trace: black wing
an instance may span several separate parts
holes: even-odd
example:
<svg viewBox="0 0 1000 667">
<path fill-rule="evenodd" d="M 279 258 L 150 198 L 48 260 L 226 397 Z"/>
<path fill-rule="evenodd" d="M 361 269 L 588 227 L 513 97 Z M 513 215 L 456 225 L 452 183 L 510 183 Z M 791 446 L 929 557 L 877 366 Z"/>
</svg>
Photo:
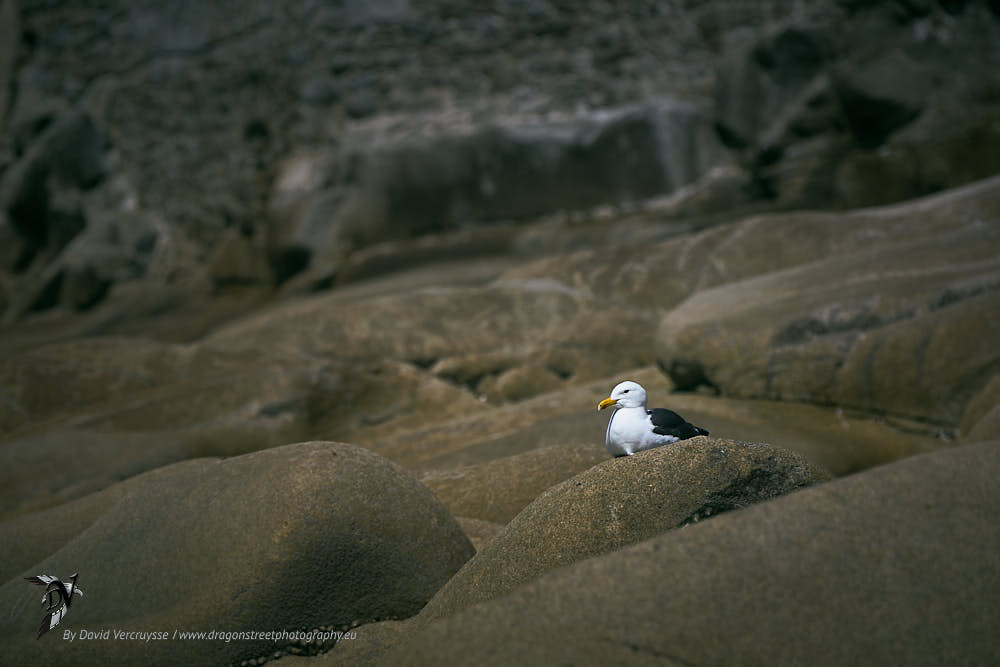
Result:
<svg viewBox="0 0 1000 667">
<path fill-rule="evenodd" d="M 676 413 L 667 409 L 658 408 L 648 411 L 653 427 L 653 432 L 659 435 L 673 436 L 679 439 L 685 439 L 701 435 L 708 435 L 708 431 L 689 423 Z"/>
</svg>

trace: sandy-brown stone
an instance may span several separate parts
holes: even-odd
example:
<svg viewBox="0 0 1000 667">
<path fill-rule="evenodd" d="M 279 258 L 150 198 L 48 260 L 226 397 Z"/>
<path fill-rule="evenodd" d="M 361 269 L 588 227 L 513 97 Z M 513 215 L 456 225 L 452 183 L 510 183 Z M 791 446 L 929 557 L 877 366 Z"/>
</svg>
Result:
<svg viewBox="0 0 1000 667">
<path fill-rule="evenodd" d="M 29 565 L 28 573 L 50 573 L 66 577 L 75 570 L 87 598 L 72 608 L 73 626 L 87 628 L 220 630 L 346 628 L 361 622 L 412 616 L 474 551 L 456 521 L 418 481 L 394 464 L 364 449 L 340 443 L 312 442 L 285 446 L 230 459 L 186 462 L 134 480 L 126 494 L 71 540 Z M 4 615 L 0 628 L 8 664 L 35 664 L 41 658 L 74 665 L 109 660 L 121 664 L 152 660 L 158 664 L 235 663 L 280 651 L 290 642 L 258 641 L 152 642 L 101 640 L 79 643 L 34 640 L 39 620 L 36 590 L 17 576 L 0 587 L 0 601 L 14 613 Z"/>
<path fill-rule="evenodd" d="M 422 619 L 436 618 L 503 594 L 554 569 L 593 556 L 613 551 L 647 538 L 828 479 L 828 474 L 792 453 L 765 445 L 698 437 L 631 456 L 608 460 L 549 489 L 523 510 L 443 587 L 420 614 Z"/>
<path fill-rule="evenodd" d="M 563 568 L 509 594 L 424 627 L 397 645 L 380 665 L 520 664 L 780 665 L 989 664 L 994 660 L 1000 621 L 993 612 L 1000 589 L 1000 534 L 993 511 L 1000 499 L 996 478 L 1000 463 L 1000 442 L 987 442 L 911 458 L 785 496 L 649 539 L 640 544 Z"/>
</svg>

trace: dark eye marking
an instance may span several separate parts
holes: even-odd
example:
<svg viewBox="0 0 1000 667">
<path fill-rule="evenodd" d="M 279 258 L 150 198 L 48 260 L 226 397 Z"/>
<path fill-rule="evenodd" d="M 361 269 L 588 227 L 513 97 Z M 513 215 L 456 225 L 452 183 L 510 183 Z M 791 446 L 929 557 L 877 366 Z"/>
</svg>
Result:
<svg viewBox="0 0 1000 667">
<path fill-rule="evenodd" d="M 627 390 L 623 390 L 623 393 L 628 393 L 629 391 L 629 389 L 625 389 Z"/>
</svg>

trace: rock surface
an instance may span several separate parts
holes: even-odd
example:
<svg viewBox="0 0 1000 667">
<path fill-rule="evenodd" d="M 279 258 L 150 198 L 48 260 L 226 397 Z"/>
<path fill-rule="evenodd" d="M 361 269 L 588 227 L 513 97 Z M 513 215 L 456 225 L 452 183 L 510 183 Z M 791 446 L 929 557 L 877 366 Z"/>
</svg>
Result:
<svg viewBox="0 0 1000 667">
<path fill-rule="evenodd" d="M 741 154 L 756 195 L 797 207 L 836 205 L 852 207 L 889 203 L 964 184 L 997 172 L 996 146 L 1000 138 L 996 95 L 984 92 L 997 85 L 996 52 L 992 45 L 1000 34 L 1000 23 L 990 3 L 966 3 L 938 6 L 934 3 L 838 3 L 848 11 L 846 20 L 816 20 L 826 3 L 812 5 L 813 20 L 782 21 L 755 32 L 736 33 L 726 42 L 716 82 L 715 117 L 723 141 Z M 986 61 L 994 63 L 992 71 L 982 77 L 973 74 Z M 938 164 L 962 164 L 956 169 L 939 169 Z M 968 146 L 967 159 L 957 158 Z"/>
<path fill-rule="evenodd" d="M 503 529 L 503 525 L 479 519 L 457 516 L 456 519 L 462 528 L 470 542 L 477 551 Z"/>
<path fill-rule="evenodd" d="M 402 621 L 385 621 L 362 626 L 352 631 L 352 638 L 338 641 L 333 649 L 326 653 L 316 656 L 305 657 L 291 656 L 281 657 L 280 667 L 376 667 L 384 657 L 414 626 L 415 618 Z"/>
<path fill-rule="evenodd" d="M 0 266 L 18 298 L 3 300 L 6 321 L 32 320 L 41 312 L 104 310 L 104 326 L 120 333 L 121 320 L 110 313 L 143 314 L 146 298 L 168 291 L 183 296 L 169 306 L 247 288 L 263 293 L 298 276 L 307 291 L 347 280 L 356 254 L 374 243 L 406 241 L 431 232 L 604 207 L 631 209 L 650 196 L 685 195 L 691 213 L 736 211 L 753 201 L 765 208 L 855 206 L 889 203 L 970 182 L 1000 171 L 996 95 L 1000 22 L 991 3 L 857 3 L 774 0 L 753 4 L 712 4 L 502 3 L 486 13 L 439 0 L 427 3 L 389 2 L 370 12 L 356 3 L 322 7 L 295 0 L 276 13 L 267 2 L 225 3 L 183 12 L 118 2 L 98 10 L 31 2 L 3 4 L 4 46 L 0 56 L 0 208 L 14 225 L 14 266 Z M 123 216 L 149 231 L 138 245 L 116 231 Z M 711 196 L 719 169 L 733 173 L 723 197 Z M 114 39 L 93 40 L 94 26 Z"/>
<path fill-rule="evenodd" d="M 720 436 L 766 442 L 798 453 L 834 474 L 843 475 L 914 454 L 930 451 L 946 445 L 923 425 L 905 420 L 887 420 L 862 412 L 785 402 L 733 399 L 697 393 L 671 393 L 672 385 L 658 368 L 648 367 L 629 370 L 602 380 L 569 387 L 513 404 L 502 405 L 373 438 L 367 446 L 402 465 L 420 470 L 431 480 L 439 474 L 451 479 L 457 491 L 473 501 L 482 494 L 501 494 L 463 482 L 459 475 L 467 471 L 476 477 L 487 471 L 506 469 L 507 464 L 493 468 L 490 464 L 506 457 L 514 474 L 526 474 L 525 480 L 567 478 L 580 471 L 574 464 L 559 472 L 563 462 L 573 463 L 577 456 L 557 456 L 546 463 L 553 470 L 518 473 L 519 462 L 538 461 L 538 455 L 522 456 L 546 448 L 574 451 L 576 447 L 565 442 L 589 443 L 588 455 L 607 455 L 602 440 L 609 416 L 594 408 L 622 378 L 634 379 L 648 389 L 651 405 L 669 407 Z M 496 480 L 505 491 L 527 490 L 514 476 Z"/>
<path fill-rule="evenodd" d="M 730 513 L 552 573 L 507 595 L 431 624 L 401 643 L 380 665 L 510 664 L 541 665 L 561 661 L 577 664 L 735 664 L 881 664 L 898 661 L 916 665 L 935 665 L 944 660 L 988 664 L 994 655 L 998 621 L 991 611 L 1000 589 L 1000 570 L 993 555 L 1000 546 L 1000 536 L 991 509 L 1000 499 L 995 479 L 1000 461 L 1000 447 L 992 441 L 913 458 Z"/>
<path fill-rule="evenodd" d="M 662 533 L 827 480 L 828 474 L 789 452 L 763 445 L 699 437 L 627 457 L 608 460 L 547 490 L 523 510 L 440 590 L 421 613 L 422 621 L 449 615 L 473 604 L 498 597 L 552 570 L 596 555 L 608 553 Z"/>
<path fill-rule="evenodd" d="M 997 435 L 1000 166 L 1000 13 L 995 2 L 800 0 L 696 3 L 507 1 L 464 6 L 447 0 L 186 4 L 109 2 L 71 6 L 46 0 L 0 0 L 0 578 L 8 629 L 34 614 L 24 574 L 42 565 L 63 576 L 78 569 L 88 595 L 64 627 L 148 624 L 308 628 L 330 604 L 310 595 L 309 578 L 367 608 L 330 623 L 370 623 L 318 662 L 381 663 L 390 646 L 413 640 L 417 621 L 373 622 L 408 615 L 439 590 L 458 607 L 502 589 L 516 597 L 553 577 L 560 558 L 628 554 L 634 540 L 698 534 L 702 525 L 673 530 L 658 509 L 608 498 L 641 475 L 603 475 L 592 489 L 619 517 L 580 501 L 563 526 L 537 519 L 554 537 L 533 550 L 513 538 L 531 533 L 518 519 L 570 482 L 631 464 L 607 460 L 602 441 L 608 417 L 595 404 L 624 378 L 642 382 L 654 407 L 672 408 L 724 441 L 765 442 L 838 476 Z M 187 662 L 260 664 L 278 652 L 311 653 L 331 646 L 169 643 L 148 649 L 94 642 L 76 653 L 50 636 L 19 653 L 24 661 L 155 662 L 168 649 Z M 383 571 L 413 593 L 404 604 L 382 608 L 383 578 L 362 567 L 348 586 L 332 582 L 353 561 L 337 556 L 343 531 L 394 526 L 362 543 L 402 562 Z M 560 660 L 596 660 L 621 644 L 592 628 L 561 656 L 544 629 L 564 614 L 558 609 L 502 650 Z M 334 466 L 307 467 L 287 442 L 348 441 L 382 458 L 341 485 Z M 681 660 L 651 628 L 642 618 L 633 650 L 606 663 Z M 904 635 L 876 631 L 849 636 L 823 656 L 849 656 L 874 641 L 873 656 Z M 473 548 L 486 576 L 440 588 Z M 130 580 L 104 590 L 94 574 L 139 579 L 150 592 L 133 614 Z M 833 569 L 804 588 L 837 601 L 844 578 Z M 825 524 L 782 550 L 779 563 L 824 542 Z M 892 537 L 900 524 L 878 512 L 866 528 Z M 981 543 L 954 543 L 955 562 L 975 561 Z M 775 533 L 746 528 L 744 556 Z M 724 618 L 711 598 L 683 618 Z M 940 498 L 962 485 L 939 476 L 925 480 Z M 937 554 L 946 528 L 912 539 Z M 611 587 L 601 595 L 627 619 L 628 603 Z M 720 490 L 708 480 L 682 497 L 691 499 Z M 196 503 L 233 512 L 169 512 Z M 812 627 L 790 634 L 794 647 L 808 646 Z M 781 587 L 781 614 L 799 599 Z M 757 567 L 739 571 L 751 583 L 766 579 Z M 353 488 L 342 516 L 330 505 Z M 215 565 L 231 577 L 201 579 Z M 733 470 L 706 464 L 722 482 Z"/>
<path fill-rule="evenodd" d="M 60 550 L 63 546 L 89 527 L 107 511 L 127 498 L 130 492 L 142 486 L 147 478 L 154 478 L 169 469 L 170 476 L 181 472 L 202 470 L 208 459 L 193 459 L 131 477 L 118 483 L 111 484 L 101 490 L 40 511 L 26 511 L 0 523 L 0 530 L 2 549 L 0 553 L 0 581 L 9 581 L 46 557 Z"/>
<path fill-rule="evenodd" d="M 969 442 L 980 440 L 993 440 L 1000 439 L 1000 375 L 995 375 L 967 405 L 961 421 L 961 431 L 963 439 Z"/>
<path fill-rule="evenodd" d="M 1000 265 L 995 258 L 1000 239 L 994 215 L 954 220 L 945 231 L 918 236 L 898 236 L 881 224 L 886 240 L 850 254 L 835 254 L 825 259 L 701 291 L 665 316 L 658 334 L 658 360 L 681 388 L 704 383 L 732 396 L 770 398 L 858 407 L 954 427 L 974 392 L 995 372 L 1000 360 L 990 341 L 1000 324 L 996 289 L 1000 284 Z"/>
<path fill-rule="evenodd" d="M 548 488 L 607 459 L 608 455 L 604 448 L 589 442 L 572 445 L 552 445 L 472 466 L 460 466 L 456 468 L 429 471 L 419 478 L 454 515 L 479 519 L 505 525 L 526 506 Z"/>
<path fill-rule="evenodd" d="M 990 178 L 969 186 L 899 205 L 841 213 L 807 212 L 756 215 L 650 244 L 646 239 L 630 239 L 616 247 L 595 247 L 544 259 L 506 271 L 505 278 L 527 280 L 546 278 L 589 291 L 598 297 L 637 307 L 654 305 L 666 312 L 673 309 L 695 292 L 825 260 L 847 258 L 859 252 L 888 252 L 922 240 L 929 245 L 936 236 L 962 252 L 961 240 L 978 237 L 992 249 L 996 218 L 1000 202 L 1000 178 Z M 906 264 L 905 254 L 894 259 Z M 627 234 L 627 226 L 620 226 L 622 235 Z"/>
<path fill-rule="evenodd" d="M 337 443 L 315 442 L 281 447 L 223 461 L 190 462 L 162 469 L 133 481 L 124 496 L 60 548 L 31 564 L 26 573 L 79 571 L 87 603 L 72 607 L 75 627 L 134 630 L 173 629 L 345 629 L 360 622 L 412 616 L 474 551 L 456 522 L 419 483 L 395 465 L 361 448 Z M 40 615 L 29 600 L 36 600 L 36 590 L 17 577 L 0 587 L 0 596 L 10 608 L 24 612 L 7 616 L 0 630 L 14 664 L 31 664 L 42 658 L 81 664 L 100 659 L 125 663 L 151 659 L 160 664 L 187 664 L 207 660 L 234 663 L 290 649 L 294 642 L 252 641 L 90 641 L 72 645 L 69 641 L 36 642 L 34 637 Z"/>
</svg>

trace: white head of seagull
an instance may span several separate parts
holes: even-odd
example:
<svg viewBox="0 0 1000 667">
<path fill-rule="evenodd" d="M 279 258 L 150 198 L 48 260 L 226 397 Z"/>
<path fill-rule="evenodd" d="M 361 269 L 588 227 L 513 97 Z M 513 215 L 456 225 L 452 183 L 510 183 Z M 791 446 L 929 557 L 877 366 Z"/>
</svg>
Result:
<svg viewBox="0 0 1000 667">
<path fill-rule="evenodd" d="M 613 405 L 616 408 L 634 408 L 638 407 L 645 408 L 647 401 L 647 396 L 643 387 L 637 383 L 632 381 L 624 381 L 615 386 L 609 397 L 603 400 L 599 405 L 599 409 L 603 409 Z"/>
<path fill-rule="evenodd" d="M 689 423 L 682 417 L 673 411 L 661 408 L 647 409 L 647 396 L 642 386 L 632 381 L 624 381 L 615 386 L 610 396 L 600 402 L 599 409 L 614 406 L 614 410 L 608 425 L 606 436 L 606 449 L 615 456 L 625 456 L 700 435 L 708 435 L 708 431 Z"/>
</svg>

